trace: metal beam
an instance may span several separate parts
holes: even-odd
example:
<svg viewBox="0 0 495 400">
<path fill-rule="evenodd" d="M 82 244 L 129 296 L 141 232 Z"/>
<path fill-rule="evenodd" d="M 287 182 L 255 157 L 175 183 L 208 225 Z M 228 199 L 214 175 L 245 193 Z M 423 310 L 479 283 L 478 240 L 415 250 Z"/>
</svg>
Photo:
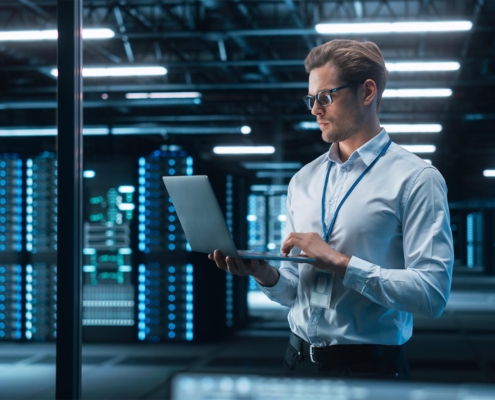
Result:
<svg viewBox="0 0 495 400">
<path fill-rule="evenodd" d="M 128 35 L 126 33 L 126 29 L 121 11 L 119 6 L 115 6 L 113 10 L 114 10 L 114 14 L 121 34 L 120 37 L 123 43 L 126 54 L 129 62 L 132 63 L 134 62 L 134 57 L 131 45 L 129 41 Z"/>
<path fill-rule="evenodd" d="M 81 318 L 82 246 L 82 99 L 82 0 L 58 0 L 57 4 L 58 16 L 57 20 L 58 26 L 58 106 L 57 120 L 58 128 L 58 228 L 57 259 L 57 332 L 56 355 L 56 399 L 81 399 Z"/>
<path fill-rule="evenodd" d="M 163 61 L 163 65 L 170 69 L 198 68 L 203 69 L 208 68 L 231 67 L 257 67 L 261 65 L 265 65 L 269 67 L 304 67 L 304 59 L 255 59 L 253 60 L 201 61 L 202 60 L 181 61 Z M 460 62 L 463 66 L 467 63 L 484 62 L 491 62 L 495 61 L 495 57 L 491 56 L 471 56 L 462 58 L 454 57 L 450 59 L 430 58 L 423 61 L 433 61 L 438 62 L 454 60 Z M 57 66 L 53 65 L 25 65 L 5 66 L 0 66 L 0 71 L 9 72 L 31 71 L 36 70 L 40 71 L 45 70 L 49 71 Z M 411 60 L 405 59 L 388 59 L 387 62 L 414 62 L 418 59 Z M 149 63 L 135 63 L 131 65 L 135 67 L 144 66 L 149 66 Z M 109 67 L 105 64 L 95 64 L 90 67 Z"/>
<path fill-rule="evenodd" d="M 307 89 L 308 85 L 308 81 L 298 81 L 294 82 L 262 83 L 223 83 L 219 84 L 215 83 L 195 84 L 118 84 L 96 85 L 84 85 L 84 93 L 97 92 L 105 93 L 114 92 L 147 92 L 170 91 L 197 91 L 220 90 L 260 90 L 283 89 Z M 414 88 L 437 87 L 441 88 L 466 87 L 472 87 L 477 86 L 486 87 L 495 85 L 495 80 L 479 79 L 453 82 L 449 80 L 445 81 L 435 80 L 409 81 L 392 81 L 387 83 L 387 88 Z M 23 94 L 28 93 L 32 94 L 37 93 L 51 93 L 55 92 L 55 88 L 51 87 L 44 87 L 40 88 L 18 89 L 10 91 L 10 93 Z"/>
</svg>

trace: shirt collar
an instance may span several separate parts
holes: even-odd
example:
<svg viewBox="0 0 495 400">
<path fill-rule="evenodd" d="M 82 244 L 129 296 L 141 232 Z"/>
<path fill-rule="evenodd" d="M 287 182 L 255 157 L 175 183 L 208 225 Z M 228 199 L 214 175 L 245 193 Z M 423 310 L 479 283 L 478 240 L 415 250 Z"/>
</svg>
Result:
<svg viewBox="0 0 495 400">
<path fill-rule="evenodd" d="M 383 148 L 390 139 L 387 133 L 383 127 L 379 134 L 374 137 L 359 148 L 351 154 L 349 160 L 356 160 L 359 156 L 368 167 L 375 159 L 379 155 Z M 333 143 L 330 148 L 328 153 L 326 157 L 324 157 L 320 165 L 328 161 L 336 162 L 338 164 L 343 164 L 339 157 L 338 151 L 338 147 Z"/>
</svg>

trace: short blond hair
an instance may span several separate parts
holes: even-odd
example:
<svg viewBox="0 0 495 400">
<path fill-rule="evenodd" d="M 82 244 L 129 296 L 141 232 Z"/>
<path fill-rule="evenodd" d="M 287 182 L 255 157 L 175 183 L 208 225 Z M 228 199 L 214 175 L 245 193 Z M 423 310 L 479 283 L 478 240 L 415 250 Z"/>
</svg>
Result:
<svg viewBox="0 0 495 400">
<path fill-rule="evenodd" d="M 314 69 L 330 64 L 334 65 L 338 71 L 338 77 L 342 84 L 346 84 L 358 82 L 361 83 L 368 79 L 373 80 L 377 87 L 377 108 L 379 105 L 388 80 L 388 71 L 386 68 L 384 59 L 380 50 L 374 42 L 369 41 L 363 42 L 352 40 L 335 39 L 312 49 L 305 60 L 305 69 L 309 73 Z"/>
</svg>

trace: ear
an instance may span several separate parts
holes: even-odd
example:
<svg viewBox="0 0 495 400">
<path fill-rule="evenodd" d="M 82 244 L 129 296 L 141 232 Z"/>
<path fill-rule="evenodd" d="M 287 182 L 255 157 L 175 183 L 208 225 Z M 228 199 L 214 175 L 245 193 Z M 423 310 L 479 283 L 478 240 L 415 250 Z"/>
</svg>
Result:
<svg viewBox="0 0 495 400">
<path fill-rule="evenodd" d="M 363 105 L 367 106 L 371 105 L 374 101 L 377 95 L 377 88 L 376 84 L 373 80 L 369 79 L 367 79 L 363 84 L 362 86 L 363 90 Z"/>
</svg>

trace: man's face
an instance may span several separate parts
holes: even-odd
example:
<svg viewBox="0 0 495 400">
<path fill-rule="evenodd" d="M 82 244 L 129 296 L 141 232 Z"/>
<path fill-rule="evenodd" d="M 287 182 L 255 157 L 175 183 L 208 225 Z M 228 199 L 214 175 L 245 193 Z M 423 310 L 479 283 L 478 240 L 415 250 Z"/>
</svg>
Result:
<svg viewBox="0 0 495 400">
<path fill-rule="evenodd" d="M 338 91 L 332 94 L 332 103 L 325 107 L 321 106 L 316 100 L 311 112 L 316 118 L 322 132 L 322 138 L 325 142 L 330 143 L 343 141 L 349 138 L 361 129 L 364 118 L 364 113 L 363 106 L 358 100 L 361 88 L 358 89 L 358 95 L 354 94 L 355 88 L 347 88 Z M 331 89 L 351 83 L 338 81 L 338 71 L 332 64 L 311 70 L 309 77 L 309 94 L 314 95 L 318 92 L 325 89 Z"/>
</svg>

